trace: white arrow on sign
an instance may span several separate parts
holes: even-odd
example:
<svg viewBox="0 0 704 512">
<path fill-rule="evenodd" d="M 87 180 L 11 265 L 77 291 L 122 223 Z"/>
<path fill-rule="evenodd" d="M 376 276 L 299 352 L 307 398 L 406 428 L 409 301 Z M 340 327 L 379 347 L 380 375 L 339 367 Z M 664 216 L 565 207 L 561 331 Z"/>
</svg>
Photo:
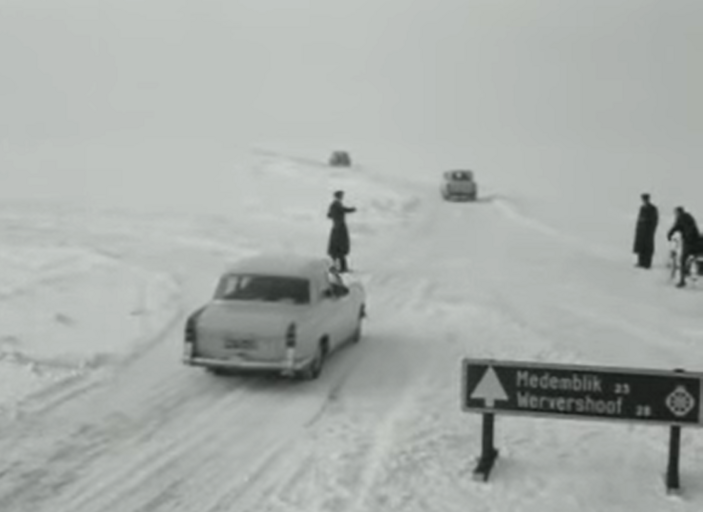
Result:
<svg viewBox="0 0 704 512">
<path fill-rule="evenodd" d="M 489 366 L 484 376 L 470 397 L 470 399 L 485 400 L 485 407 L 490 408 L 494 407 L 496 401 L 500 400 L 505 401 L 509 399 L 493 367 Z"/>
</svg>

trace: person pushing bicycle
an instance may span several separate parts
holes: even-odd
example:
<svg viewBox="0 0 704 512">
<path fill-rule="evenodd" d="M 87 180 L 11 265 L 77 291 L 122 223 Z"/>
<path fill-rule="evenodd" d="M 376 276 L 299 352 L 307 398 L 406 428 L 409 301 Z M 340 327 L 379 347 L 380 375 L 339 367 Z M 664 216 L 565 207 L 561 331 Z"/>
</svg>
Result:
<svg viewBox="0 0 704 512">
<path fill-rule="evenodd" d="M 681 238 L 681 248 L 679 265 L 680 267 L 680 278 L 677 287 L 684 287 L 688 273 L 688 261 L 691 256 L 700 256 L 702 251 L 702 237 L 694 217 L 690 214 L 682 207 L 679 206 L 674 209 L 675 215 L 675 222 L 668 232 L 667 238 L 670 242 L 675 233 L 679 233 Z"/>
</svg>

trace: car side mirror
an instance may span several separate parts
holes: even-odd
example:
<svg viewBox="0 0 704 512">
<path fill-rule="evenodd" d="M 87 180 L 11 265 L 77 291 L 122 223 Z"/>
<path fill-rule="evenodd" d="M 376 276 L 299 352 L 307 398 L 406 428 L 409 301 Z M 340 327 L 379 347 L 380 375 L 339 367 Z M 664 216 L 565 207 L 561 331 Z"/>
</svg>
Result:
<svg viewBox="0 0 704 512">
<path fill-rule="evenodd" d="M 323 298 L 330 299 L 335 297 L 335 293 L 333 292 L 332 288 L 328 288 L 324 290 L 322 294 Z"/>
<path fill-rule="evenodd" d="M 343 297 L 349 294 L 349 290 L 346 286 L 337 284 L 332 286 L 334 287 L 332 288 L 333 292 L 336 297 Z"/>
</svg>

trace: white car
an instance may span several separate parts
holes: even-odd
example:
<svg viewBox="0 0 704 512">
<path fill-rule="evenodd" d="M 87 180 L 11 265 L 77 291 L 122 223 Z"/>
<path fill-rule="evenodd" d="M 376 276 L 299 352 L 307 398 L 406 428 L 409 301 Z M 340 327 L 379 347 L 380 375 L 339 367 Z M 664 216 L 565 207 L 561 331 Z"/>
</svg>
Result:
<svg viewBox="0 0 704 512">
<path fill-rule="evenodd" d="M 365 315 L 365 293 L 360 283 L 345 284 L 328 259 L 281 255 L 263 255 L 242 260 L 222 275 L 212 301 L 189 316 L 185 328 L 184 364 L 208 368 L 213 371 L 230 369 L 237 370 L 271 371 L 286 375 L 314 379 L 319 376 L 327 356 L 347 342 L 357 342 L 361 337 L 362 322 Z"/>
</svg>

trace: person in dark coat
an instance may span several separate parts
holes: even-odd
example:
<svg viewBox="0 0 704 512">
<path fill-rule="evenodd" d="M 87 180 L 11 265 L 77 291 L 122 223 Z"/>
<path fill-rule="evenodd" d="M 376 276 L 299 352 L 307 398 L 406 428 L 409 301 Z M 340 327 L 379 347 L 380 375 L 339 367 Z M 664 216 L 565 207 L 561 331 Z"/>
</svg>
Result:
<svg viewBox="0 0 704 512">
<path fill-rule="evenodd" d="M 640 209 L 637 221 L 633 251 L 638 257 L 637 267 L 648 269 L 651 268 L 655 245 L 654 239 L 659 217 L 657 207 L 651 203 L 649 194 L 642 194 L 641 197 L 643 203 Z"/>
<path fill-rule="evenodd" d="M 668 240 L 671 240 L 674 233 L 680 233 L 682 243 L 680 259 L 680 280 L 677 285 L 679 288 L 685 286 L 688 269 L 686 264 L 689 257 L 698 255 L 701 251 L 701 235 L 695 220 L 692 215 L 685 211 L 683 207 L 680 206 L 675 209 L 675 223 L 668 232 Z"/>
<path fill-rule="evenodd" d="M 350 240 L 345 218 L 347 214 L 355 212 L 356 208 L 344 206 L 342 202 L 344 195 L 344 191 L 336 191 L 334 194 L 334 199 L 329 207 L 327 217 L 332 220 L 333 224 L 330 234 L 328 246 L 328 254 L 333 260 L 339 272 L 348 272 L 347 257 L 350 251 Z"/>
</svg>

